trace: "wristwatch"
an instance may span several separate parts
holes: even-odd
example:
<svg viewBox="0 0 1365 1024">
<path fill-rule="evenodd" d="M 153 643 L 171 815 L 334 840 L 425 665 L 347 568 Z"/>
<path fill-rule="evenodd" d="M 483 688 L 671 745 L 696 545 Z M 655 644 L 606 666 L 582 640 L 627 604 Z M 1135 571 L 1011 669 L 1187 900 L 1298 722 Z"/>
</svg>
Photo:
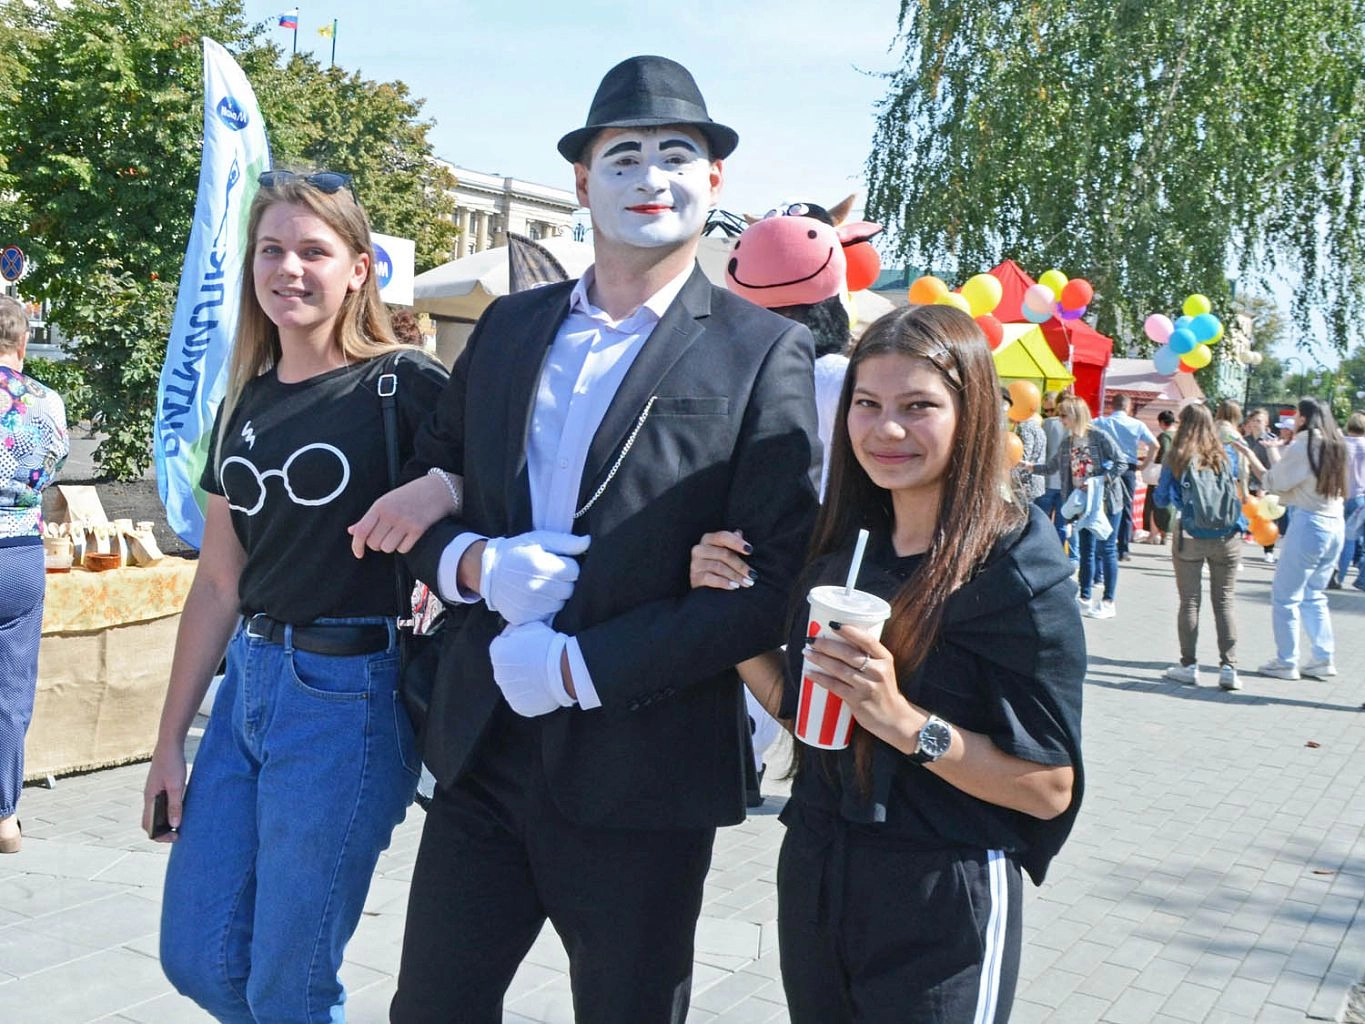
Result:
<svg viewBox="0 0 1365 1024">
<path fill-rule="evenodd" d="M 947 722 L 932 714 L 921 727 L 916 748 L 909 756 L 914 763 L 923 764 L 936 761 L 948 752 L 952 739 L 952 728 Z"/>
</svg>

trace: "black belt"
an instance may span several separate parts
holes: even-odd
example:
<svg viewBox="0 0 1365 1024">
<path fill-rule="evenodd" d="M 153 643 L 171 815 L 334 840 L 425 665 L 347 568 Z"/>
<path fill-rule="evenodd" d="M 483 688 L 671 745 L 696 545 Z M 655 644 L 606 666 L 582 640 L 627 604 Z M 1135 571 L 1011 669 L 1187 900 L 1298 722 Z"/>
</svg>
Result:
<svg viewBox="0 0 1365 1024">
<path fill-rule="evenodd" d="M 375 653 L 386 650 L 390 645 L 390 630 L 384 625 L 350 625 L 338 623 L 292 626 L 292 646 L 308 653 L 338 656 L 351 656 Z M 273 643 L 283 643 L 288 625 L 261 612 L 247 617 L 246 630 L 248 636 Z"/>
</svg>

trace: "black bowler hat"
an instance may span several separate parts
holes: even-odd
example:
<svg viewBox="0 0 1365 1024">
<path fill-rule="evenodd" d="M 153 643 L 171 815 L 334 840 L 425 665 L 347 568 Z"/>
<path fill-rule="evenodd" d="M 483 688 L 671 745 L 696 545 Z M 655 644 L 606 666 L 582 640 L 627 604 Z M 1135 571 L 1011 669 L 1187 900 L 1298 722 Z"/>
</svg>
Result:
<svg viewBox="0 0 1365 1024">
<path fill-rule="evenodd" d="M 733 129 L 710 120 L 703 98 L 691 73 L 679 63 L 662 57 L 645 55 L 629 58 L 610 70 L 603 79 L 592 101 L 585 126 L 569 133 L 559 140 L 557 149 L 570 163 L 579 161 L 588 142 L 602 129 L 678 125 L 692 126 L 707 138 L 712 160 L 724 159 L 737 147 L 738 135 Z"/>
</svg>

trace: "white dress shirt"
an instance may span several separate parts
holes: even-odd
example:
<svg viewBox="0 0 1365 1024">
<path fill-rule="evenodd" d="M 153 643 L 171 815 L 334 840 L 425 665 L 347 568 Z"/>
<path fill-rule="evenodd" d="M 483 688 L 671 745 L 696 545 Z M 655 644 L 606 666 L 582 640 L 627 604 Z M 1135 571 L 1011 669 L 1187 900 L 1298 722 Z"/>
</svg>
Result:
<svg viewBox="0 0 1365 1024">
<path fill-rule="evenodd" d="M 534 528 L 571 533 L 589 446 L 629 369 L 660 320 L 694 270 L 690 266 L 619 322 L 591 303 L 588 295 L 596 276 L 591 266 L 573 287 L 567 316 L 559 327 L 544 364 L 535 399 L 527 445 L 527 459 Z M 480 598 L 461 591 L 457 579 L 459 561 L 469 546 L 487 537 L 465 532 L 454 539 L 442 554 L 438 571 L 438 587 L 444 600 L 472 603 Z M 566 649 L 579 707 L 589 709 L 602 706 L 575 637 L 568 637 Z"/>
</svg>

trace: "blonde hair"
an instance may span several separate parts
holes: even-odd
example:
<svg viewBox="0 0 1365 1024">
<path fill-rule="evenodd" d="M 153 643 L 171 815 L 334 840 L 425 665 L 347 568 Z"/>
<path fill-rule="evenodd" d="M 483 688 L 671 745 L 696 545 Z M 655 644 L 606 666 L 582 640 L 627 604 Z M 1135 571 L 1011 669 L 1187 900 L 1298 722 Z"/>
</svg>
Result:
<svg viewBox="0 0 1365 1024">
<path fill-rule="evenodd" d="M 1089 407 L 1084 400 L 1074 396 L 1069 396 L 1062 399 L 1058 407 L 1059 415 L 1066 417 L 1069 421 L 1068 430 L 1073 437 L 1080 438 L 1085 436 L 1091 428 L 1092 419 Z"/>
<path fill-rule="evenodd" d="M 249 381 L 271 370 L 280 361 L 281 347 L 278 327 L 271 321 L 257 300 L 254 272 L 254 255 L 262 218 L 270 207 L 283 203 L 306 207 L 335 232 L 352 255 L 368 254 L 369 269 L 361 288 L 346 293 L 336 317 L 334 340 L 348 362 L 363 362 L 403 347 L 395 336 L 387 308 L 381 300 L 374 270 L 374 253 L 368 217 L 347 189 L 326 193 L 299 176 L 259 188 L 249 211 L 246 251 L 243 265 L 238 318 L 226 392 L 219 414 L 220 429 L 214 456 L 215 467 L 219 463 L 226 426 Z"/>
<path fill-rule="evenodd" d="M 0 295 L 0 355 L 16 352 L 29 336 L 29 322 L 26 309 L 20 301 L 8 295 Z"/>
</svg>

